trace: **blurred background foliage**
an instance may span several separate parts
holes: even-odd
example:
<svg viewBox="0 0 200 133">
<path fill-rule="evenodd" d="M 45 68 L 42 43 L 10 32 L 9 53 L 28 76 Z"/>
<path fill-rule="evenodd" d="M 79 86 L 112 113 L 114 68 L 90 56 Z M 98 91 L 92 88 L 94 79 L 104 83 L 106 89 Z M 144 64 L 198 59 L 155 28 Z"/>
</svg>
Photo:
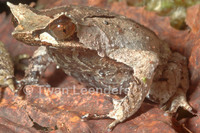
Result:
<svg viewBox="0 0 200 133">
<path fill-rule="evenodd" d="M 169 16 L 170 18 L 170 20 L 171 26 L 177 29 L 183 30 L 184 29 L 187 27 L 185 21 L 186 16 L 186 12 L 187 8 L 193 5 L 200 4 L 200 0 L 125 0 L 129 6 L 145 6 L 146 10 L 153 11 L 157 13 L 158 15 L 165 16 Z M 121 0 L 110 0 L 113 1 L 123 1 Z"/>
<path fill-rule="evenodd" d="M 113 2 L 120 1 L 124 1 L 130 6 L 136 6 L 145 7 L 146 10 L 155 12 L 159 15 L 164 16 L 169 16 L 170 18 L 170 20 L 171 26 L 177 29 L 183 30 L 187 28 L 187 26 L 185 22 L 187 8 L 193 5 L 200 4 L 200 0 L 107 0 L 108 4 Z M 35 2 L 35 3 L 43 1 L 49 1 L 47 0 L 0 0 L 0 13 L 4 11 L 8 11 L 6 12 L 9 13 L 9 10 L 7 6 L 6 7 L 6 2 L 9 1 L 15 4 L 21 3 L 25 3 L 29 5 L 31 2 Z M 84 4 L 84 0 L 74 0 L 75 1 L 82 1 Z M 66 0 L 60 0 L 64 2 Z M 90 1 L 96 1 L 94 0 L 89 0 Z M 73 1 L 72 0 L 68 0 L 71 1 Z M 51 1 L 53 0 L 49 0 Z M 85 0 L 86 2 L 87 0 Z M 41 4 L 40 6 L 42 6 Z"/>
</svg>

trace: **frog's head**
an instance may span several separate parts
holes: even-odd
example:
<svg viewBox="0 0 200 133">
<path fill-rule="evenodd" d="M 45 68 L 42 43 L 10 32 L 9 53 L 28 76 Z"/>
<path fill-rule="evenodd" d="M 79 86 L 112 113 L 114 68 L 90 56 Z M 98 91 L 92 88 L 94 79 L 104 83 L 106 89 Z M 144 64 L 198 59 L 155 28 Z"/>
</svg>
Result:
<svg viewBox="0 0 200 133">
<path fill-rule="evenodd" d="M 59 45 L 62 41 L 72 38 L 76 31 L 76 26 L 72 20 L 70 18 L 63 14 L 58 14 L 57 16 L 51 17 L 46 15 L 39 11 L 24 4 L 14 5 L 8 2 L 7 3 L 8 7 L 9 6 L 11 11 L 13 15 L 13 23 L 15 27 L 15 29 L 12 33 L 13 36 L 18 40 L 30 45 L 50 45 L 55 46 Z"/>
</svg>

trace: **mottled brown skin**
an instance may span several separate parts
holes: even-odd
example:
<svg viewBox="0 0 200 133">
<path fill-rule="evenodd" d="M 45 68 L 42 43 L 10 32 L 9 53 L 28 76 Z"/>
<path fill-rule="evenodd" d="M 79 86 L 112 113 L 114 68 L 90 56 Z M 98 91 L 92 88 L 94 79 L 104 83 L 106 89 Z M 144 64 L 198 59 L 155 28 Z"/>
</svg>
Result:
<svg viewBox="0 0 200 133">
<path fill-rule="evenodd" d="M 1 41 L 0 43 L 0 86 L 3 87 L 8 87 L 13 91 L 15 91 L 14 82 L 14 69 L 12 61 L 10 56 L 6 49 L 5 50 L 4 45 Z"/>
<path fill-rule="evenodd" d="M 39 45 L 41 46 L 34 54 L 32 62 L 26 72 L 25 78 L 21 81 L 22 85 L 31 84 L 37 84 L 40 76 L 45 69 L 49 62 L 54 61 L 68 74 L 73 76 L 79 80 L 88 84 L 89 86 L 114 89 L 115 88 L 128 90 L 127 94 L 120 100 L 113 99 L 113 103 L 114 109 L 108 114 L 97 116 L 89 116 L 87 113 L 84 117 L 106 118 L 105 117 L 116 119 L 108 126 L 109 131 L 117 124 L 124 121 L 135 113 L 140 107 L 145 97 L 155 102 L 162 104 L 168 111 L 173 113 L 177 111 L 178 107 L 183 107 L 189 111 L 192 109 L 187 103 L 185 95 L 189 87 L 188 74 L 186 59 L 178 53 L 172 53 L 167 44 L 160 40 L 153 32 L 141 25 L 125 17 L 111 13 L 105 10 L 92 7 L 72 6 L 66 6 L 40 11 L 38 11 L 25 5 L 20 4 L 17 6 L 8 3 L 15 18 L 15 30 L 12 34 L 15 38 L 29 45 Z"/>
</svg>

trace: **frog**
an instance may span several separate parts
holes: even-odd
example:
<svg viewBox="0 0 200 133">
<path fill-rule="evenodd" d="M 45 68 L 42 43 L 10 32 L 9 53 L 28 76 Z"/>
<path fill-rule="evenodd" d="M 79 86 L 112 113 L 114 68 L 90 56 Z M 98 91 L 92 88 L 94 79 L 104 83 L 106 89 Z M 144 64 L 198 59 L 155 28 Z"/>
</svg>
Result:
<svg viewBox="0 0 200 133">
<path fill-rule="evenodd" d="M 14 38 L 28 45 L 40 47 L 34 53 L 24 77 L 21 81 L 21 86 L 32 84 L 38 84 L 39 79 L 51 62 L 55 62 L 66 74 L 74 77 L 79 81 L 85 83 L 89 86 L 104 88 L 110 88 L 111 91 L 114 88 L 123 88 L 125 95 L 120 99 L 112 98 L 113 110 L 106 114 L 85 114 L 82 119 L 97 118 L 110 118 L 115 120 L 107 126 L 109 132 L 118 124 L 125 121 L 138 111 L 142 104 L 145 98 L 161 105 L 167 111 L 174 114 L 180 106 L 191 113 L 192 108 L 187 101 L 186 94 L 189 87 L 189 78 L 186 57 L 177 52 L 172 51 L 167 43 L 161 40 L 153 31 L 129 18 L 111 12 L 107 10 L 98 8 L 78 5 L 68 5 L 56 7 L 51 9 L 37 10 L 24 4 L 14 5 L 8 2 L 7 3 L 14 17 L 13 22 L 15 28 L 12 34 Z"/>
<path fill-rule="evenodd" d="M 14 70 L 14 66 L 10 55 L 8 51 L 5 48 L 4 44 L 1 41 L 0 43 L 0 86 L 4 88 L 7 87 L 9 87 L 11 91 L 15 92 L 16 91 L 15 86 Z"/>
</svg>

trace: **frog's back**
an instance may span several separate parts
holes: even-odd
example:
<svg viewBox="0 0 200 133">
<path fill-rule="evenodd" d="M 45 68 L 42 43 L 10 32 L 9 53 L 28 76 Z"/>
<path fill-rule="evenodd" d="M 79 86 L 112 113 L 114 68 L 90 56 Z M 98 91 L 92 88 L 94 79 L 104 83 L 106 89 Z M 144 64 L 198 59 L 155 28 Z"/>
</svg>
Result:
<svg viewBox="0 0 200 133">
<path fill-rule="evenodd" d="M 65 15 L 69 17 L 78 24 L 77 30 L 79 39 L 80 39 L 80 42 L 86 45 L 90 48 L 91 47 L 96 47 L 96 49 L 100 48 L 102 51 L 106 50 L 111 49 L 109 50 L 120 48 L 127 48 L 137 50 L 143 50 L 159 52 L 160 42 L 156 35 L 151 31 L 145 27 L 139 24 L 134 21 L 123 16 L 118 15 L 103 9 L 92 7 L 68 5 L 70 6 L 66 6 L 55 8 L 50 10 L 46 10 L 42 11 L 42 13 L 48 16 L 53 16 L 59 13 L 65 13 Z"/>
<path fill-rule="evenodd" d="M 84 25 L 79 29 L 78 30 L 78 36 L 80 40 L 81 43 L 88 45 L 87 47 L 96 47 L 96 51 L 98 49 L 107 53 L 116 49 L 122 48 L 133 49 L 131 50 L 142 51 L 152 51 L 158 53 L 160 53 L 160 48 L 162 44 L 162 43 L 154 33 L 148 29 L 132 20 L 125 18 L 122 17 L 124 16 L 119 16 L 112 18 L 104 17 L 106 18 L 99 17 L 95 17 L 86 19 L 88 25 Z M 90 26 L 93 25 L 95 26 Z"/>
<path fill-rule="evenodd" d="M 79 23 L 83 23 L 85 17 L 86 18 L 95 17 L 95 16 L 99 17 L 101 17 L 99 16 L 104 17 L 102 16 L 107 17 L 105 16 L 110 17 L 118 16 L 117 14 L 110 12 L 107 10 L 99 8 L 87 6 L 75 5 L 67 5 L 65 6 L 57 7 L 50 9 L 40 10 L 41 14 L 51 17 L 52 17 L 58 14 L 62 14 L 62 13 L 73 19 Z"/>
<path fill-rule="evenodd" d="M 169 47 L 167 45 L 163 46 L 163 42 L 159 40 L 155 33 L 143 26 L 139 24 L 132 20 L 120 15 L 115 14 L 103 9 L 93 7 L 81 6 L 76 6 L 68 5 L 70 6 L 65 6 L 49 10 L 45 10 L 41 12 L 48 16 L 52 16 L 58 13 L 65 13 L 66 16 L 71 18 L 76 23 L 77 29 L 77 37 L 79 38 L 79 42 L 85 47 L 93 50 L 97 50 L 100 56 L 108 55 L 111 52 L 117 49 L 125 48 L 126 49 L 130 49 L 134 51 L 148 51 L 156 53 L 161 55 L 164 50 Z"/>
</svg>

